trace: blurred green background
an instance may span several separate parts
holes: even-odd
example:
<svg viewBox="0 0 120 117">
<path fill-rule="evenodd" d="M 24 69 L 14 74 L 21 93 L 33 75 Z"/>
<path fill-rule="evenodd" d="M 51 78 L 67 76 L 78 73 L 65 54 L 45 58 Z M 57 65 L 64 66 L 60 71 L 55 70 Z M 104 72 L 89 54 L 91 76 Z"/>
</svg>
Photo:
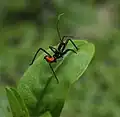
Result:
<svg viewBox="0 0 120 117">
<path fill-rule="evenodd" d="M 16 86 L 20 78 L 28 67 L 36 50 L 40 47 L 47 49 L 49 45 L 55 45 L 59 43 L 59 40 L 56 29 L 57 16 L 61 13 L 65 13 L 60 22 L 60 29 L 61 35 L 70 35 L 78 37 L 77 39 L 84 39 L 94 43 L 96 47 L 96 51 L 95 56 L 87 70 L 78 82 L 77 82 L 72 86 L 70 91 L 64 108 L 62 112 L 61 117 L 120 117 L 120 90 L 119 92 L 120 84 L 120 0 L 33 0 L 0 0 L 0 102 L 3 103 L 4 97 L 4 92 L 3 90 L 5 86 Z"/>
</svg>

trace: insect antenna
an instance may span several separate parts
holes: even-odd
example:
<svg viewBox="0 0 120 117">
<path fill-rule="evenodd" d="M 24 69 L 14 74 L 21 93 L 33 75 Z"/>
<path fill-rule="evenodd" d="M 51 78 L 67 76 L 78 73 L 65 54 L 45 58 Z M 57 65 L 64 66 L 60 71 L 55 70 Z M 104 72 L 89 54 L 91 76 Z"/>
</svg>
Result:
<svg viewBox="0 0 120 117">
<path fill-rule="evenodd" d="M 58 15 L 57 26 L 57 31 L 60 41 L 62 41 L 62 40 L 59 29 L 59 22 L 62 15 L 64 15 L 64 13 L 62 13 Z"/>
</svg>

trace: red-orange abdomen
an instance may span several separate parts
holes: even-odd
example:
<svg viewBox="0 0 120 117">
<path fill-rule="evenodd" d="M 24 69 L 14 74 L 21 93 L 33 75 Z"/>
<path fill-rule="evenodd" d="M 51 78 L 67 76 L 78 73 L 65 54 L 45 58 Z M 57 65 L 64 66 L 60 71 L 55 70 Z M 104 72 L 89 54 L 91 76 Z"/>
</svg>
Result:
<svg viewBox="0 0 120 117">
<path fill-rule="evenodd" d="M 55 62 L 56 59 L 53 57 L 46 56 L 46 58 L 45 56 L 46 61 L 50 63 Z"/>
</svg>

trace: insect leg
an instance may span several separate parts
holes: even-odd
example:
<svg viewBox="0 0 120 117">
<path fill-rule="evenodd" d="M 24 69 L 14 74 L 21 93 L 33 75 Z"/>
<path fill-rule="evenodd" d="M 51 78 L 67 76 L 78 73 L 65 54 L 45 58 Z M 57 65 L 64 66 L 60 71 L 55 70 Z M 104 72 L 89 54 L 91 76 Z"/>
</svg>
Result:
<svg viewBox="0 0 120 117">
<path fill-rule="evenodd" d="M 49 63 L 49 65 L 57 81 L 58 84 L 59 82 L 59 81 L 51 65 L 51 63 Z"/>
<path fill-rule="evenodd" d="M 62 38 L 62 42 L 65 38 L 74 38 L 74 36 L 63 36 Z"/>
<path fill-rule="evenodd" d="M 65 43 L 65 46 L 62 51 L 64 51 L 64 50 L 68 43 L 70 41 L 76 49 L 77 51 L 78 49 L 78 48 L 75 44 L 71 39 L 67 39 Z"/>
<path fill-rule="evenodd" d="M 55 53 L 57 51 L 56 48 L 55 48 L 51 46 L 48 47 Z"/>
<path fill-rule="evenodd" d="M 63 49 L 64 47 L 65 49 L 65 43 L 61 42 L 62 43 L 59 43 L 58 47 L 58 51 L 62 51 Z"/>
<path fill-rule="evenodd" d="M 35 54 L 31 63 L 29 64 L 32 65 L 37 55 L 40 50 L 47 54 L 47 55 L 51 56 L 47 51 L 42 48 L 39 48 Z"/>
</svg>

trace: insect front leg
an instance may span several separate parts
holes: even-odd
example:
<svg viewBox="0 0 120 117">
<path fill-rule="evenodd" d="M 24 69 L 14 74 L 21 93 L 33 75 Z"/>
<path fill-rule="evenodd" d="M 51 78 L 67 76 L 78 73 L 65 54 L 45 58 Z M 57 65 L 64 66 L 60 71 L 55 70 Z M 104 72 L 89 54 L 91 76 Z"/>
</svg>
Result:
<svg viewBox="0 0 120 117">
<path fill-rule="evenodd" d="M 51 51 L 55 53 L 57 50 L 57 49 L 51 46 L 48 47 L 52 50 Z"/>
<path fill-rule="evenodd" d="M 39 48 L 35 54 L 33 58 L 31 63 L 29 64 L 32 65 L 37 55 L 40 50 L 47 54 L 47 55 L 51 56 L 47 51 L 42 48 Z"/>
<path fill-rule="evenodd" d="M 74 38 L 74 36 L 63 36 L 62 39 L 63 42 L 65 38 Z"/>
</svg>

